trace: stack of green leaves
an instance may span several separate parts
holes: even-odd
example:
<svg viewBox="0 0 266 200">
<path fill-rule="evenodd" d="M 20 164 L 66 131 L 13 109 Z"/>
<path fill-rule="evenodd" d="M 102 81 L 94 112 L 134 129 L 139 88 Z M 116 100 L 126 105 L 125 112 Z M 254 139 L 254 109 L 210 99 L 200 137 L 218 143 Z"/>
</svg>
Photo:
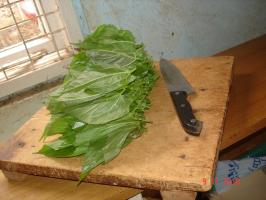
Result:
<svg viewBox="0 0 266 200">
<path fill-rule="evenodd" d="M 43 134 L 43 139 L 53 135 L 60 134 L 60 137 L 52 142 L 45 144 L 39 152 L 44 155 L 51 157 L 64 157 L 83 156 L 84 160 L 79 180 L 83 180 L 92 169 L 98 165 L 106 163 L 118 155 L 122 148 L 131 142 L 135 138 L 140 136 L 144 130 L 146 123 L 144 113 L 149 107 L 150 103 L 147 97 L 153 86 L 157 77 L 154 71 L 153 63 L 151 59 L 144 50 L 143 44 L 137 44 L 134 37 L 131 32 L 119 29 L 112 25 L 101 25 L 91 34 L 86 37 L 78 46 L 79 52 L 74 56 L 67 74 L 62 85 L 54 92 L 50 96 L 48 102 L 48 108 L 51 114 L 51 120 L 47 125 Z"/>
</svg>

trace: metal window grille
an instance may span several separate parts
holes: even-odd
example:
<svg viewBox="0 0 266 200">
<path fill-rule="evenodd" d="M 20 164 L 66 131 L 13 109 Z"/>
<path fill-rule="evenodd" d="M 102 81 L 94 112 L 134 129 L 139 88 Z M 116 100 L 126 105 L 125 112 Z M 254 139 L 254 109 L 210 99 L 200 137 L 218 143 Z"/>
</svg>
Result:
<svg viewBox="0 0 266 200">
<path fill-rule="evenodd" d="M 8 30 L 15 30 L 19 39 L 17 43 L 6 46 L 0 48 L 0 61 L 2 61 L 0 67 L 0 83 L 21 75 L 51 64 L 51 62 L 57 62 L 73 54 L 73 49 L 70 43 L 65 26 L 64 26 L 60 17 L 59 8 L 55 0 L 49 0 L 50 6 L 53 2 L 52 10 L 47 9 L 44 5 L 48 3 L 48 0 L 0 0 L 0 10 L 6 11 L 9 13 L 12 23 L 2 27 L 0 22 L 0 39 L 5 37 L 2 32 Z M 25 24 L 36 23 L 38 27 L 38 34 L 28 36 L 24 33 L 25 25 Z M 27 2 L 33 12 L 24 14 L 24 18 L 18 18 L 18 10 L 21 11 L 22 4 Z M 42 39 L 48 44 L 49 48 L 45 48 L 40 43 L 38 50 L 31 48 L 32 44 Z M 18 52 L 19 48 L 24 54 L 24 56 L 17 56 L 17 54 L 11 52 Z M 13 54 L 13 58 L 10 60 L 6 59 Z"/>
</svg>

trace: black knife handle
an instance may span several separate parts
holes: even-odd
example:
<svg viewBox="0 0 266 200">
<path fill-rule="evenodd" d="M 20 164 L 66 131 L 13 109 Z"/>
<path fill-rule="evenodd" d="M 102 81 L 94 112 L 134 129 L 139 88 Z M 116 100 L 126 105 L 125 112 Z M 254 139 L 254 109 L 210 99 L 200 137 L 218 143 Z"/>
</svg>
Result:
<svg viewBox="0 0 266 200">
<path fill-rule="evenodd" d="M 202 121 L 197 120 L 194 115 L 190 104 L 187 99 L 187 93 L 183 91 L 177 92 L 170 92 L 172 99 L 174 103 L 175 108 L 182 125 L 186 132 L 194 136 L 199 136 L 202 128 Z"/>
</svg>

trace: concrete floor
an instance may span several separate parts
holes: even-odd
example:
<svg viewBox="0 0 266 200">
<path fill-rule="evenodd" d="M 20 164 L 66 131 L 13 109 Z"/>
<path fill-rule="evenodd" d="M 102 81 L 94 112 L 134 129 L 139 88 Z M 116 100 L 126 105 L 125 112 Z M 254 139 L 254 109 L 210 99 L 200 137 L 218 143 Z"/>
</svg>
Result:
<svg viewBox="0 0 266 200">
<path fill-rule="evenodd" d="M 53 89 L 49 89 L 51 90 L 46 90 L 39 93 L 25 98 L 19 101 L 16 101 L 10 104 L 0 107 L 0 143 L 4 142 L 14 134 L 25 122 L 44 105 L 48 95 Z"/>
</svg>

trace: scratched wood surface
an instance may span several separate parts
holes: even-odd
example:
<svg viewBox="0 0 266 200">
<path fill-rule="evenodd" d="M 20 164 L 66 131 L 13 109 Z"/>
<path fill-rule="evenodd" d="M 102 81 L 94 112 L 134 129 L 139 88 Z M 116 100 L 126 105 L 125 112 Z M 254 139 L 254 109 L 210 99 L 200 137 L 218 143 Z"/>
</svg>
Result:
<svg viewBox="0 0 266 200">
<path fill-rule="evenodd" d="M 152 104 L 151 108 L 146 114 L 147 119 L 154 122 L 148 126 L 147 132 L 123 149 L 119 156 L 107 164 L 94 168 L 85 181 L 88 182 L 133 187 L 138 188 L 147 188 L 159 190 L 179 190 L 205 191 L 211 189 L 211 180 L 217 157 L 217 152 L 223 128 L 224 116 L 226 111 L 233 59 L 232 57 L 215 57 L 186 59 L 174 60 L 173 62 L 183 73 L 196 90 L 196 94 L 189 97 L 191 103 L 197 117 L 204 122 L 203 129 L 200 137 L 191 136 L 185 133 L 179 122 L 165 84 L 161 77 L 157 82 L 150 96 Z M 39 150 L 42 144 L 39 140 L 45 126 L 50 118 L 46 108 L 42 108 L 24 125 L 19 129 L 14 138 L 10 140 L 0 152 L 0 168 L 9 171 L 14 171 L 29 174 L 75 180 L 78 180 L 81 164 L 81 158 L 51 158 L 32 153 Z"/>
</svg>

